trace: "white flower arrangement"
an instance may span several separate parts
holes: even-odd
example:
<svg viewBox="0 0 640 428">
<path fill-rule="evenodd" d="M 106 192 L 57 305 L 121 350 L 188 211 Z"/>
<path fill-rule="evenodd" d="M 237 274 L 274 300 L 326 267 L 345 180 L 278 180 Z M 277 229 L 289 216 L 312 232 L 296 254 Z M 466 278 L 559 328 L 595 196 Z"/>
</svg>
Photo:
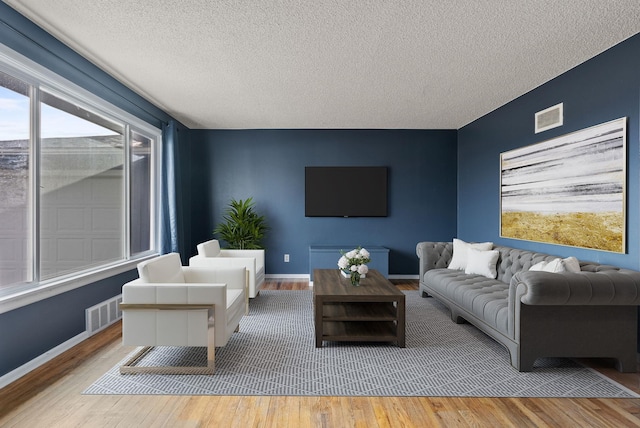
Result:
<svg viewBox="0 0 640 428">
<path fill-rule="evenodd" d="M 342 256 L 339 259 L 337 264 L 344 276 L 350 277 L 352 285 L 359 285 L 360 278 L 364 278 L 368 270 L 368 266 L 365 264 L 371 261 L 369 252 L 366 249 L 359 247 L 348 252 L 341 251 Z"/>
</svg>

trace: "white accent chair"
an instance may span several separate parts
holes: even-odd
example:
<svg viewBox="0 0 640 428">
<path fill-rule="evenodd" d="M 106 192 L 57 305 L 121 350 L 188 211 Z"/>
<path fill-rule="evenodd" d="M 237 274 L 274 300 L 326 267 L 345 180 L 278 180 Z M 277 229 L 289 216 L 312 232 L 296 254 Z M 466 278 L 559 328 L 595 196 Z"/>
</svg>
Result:
<svg viewBox="0 0 640 428">
<path fill-rule="evenodd" d="M 210 240 L 197 245 L 198 254 L 189 259 L 189 266 L 215 267 L 219 268 L 228 267 L 245 267 L 247 270 L 248 280 L 249 298 L 255 298 L 258 294 L 265 280 L 265 257 L 263 249 L 256 250 L 244 249 L 221 249 L 218 240 Z"/>
<path fill-rule="evenodd" d="M 181 265 L 180 255 L 171 253 L 138 264 L 139 278 L 123 285 L 121 309 L 122 315 L 123 345 L 145 346 L 120 368 L 120 373 L 205 374 L 212 374 L 215 370 L 215 347 L 224 347 L 233 333 L 238 330 L 240 321 L 243 317 L 246 299 L 246 268 L 215 269 L 200 267 L 186 267 Z M 134 365 L 155 346 L 207 347 L 207 367 L 151 367 Z"/>
</svg>

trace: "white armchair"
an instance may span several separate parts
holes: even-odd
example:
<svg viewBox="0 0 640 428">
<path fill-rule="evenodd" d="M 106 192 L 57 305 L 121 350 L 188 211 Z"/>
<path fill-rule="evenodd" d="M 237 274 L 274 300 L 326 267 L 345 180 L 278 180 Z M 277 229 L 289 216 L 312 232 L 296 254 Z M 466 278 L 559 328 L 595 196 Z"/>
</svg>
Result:
<svg viewBox="0 0 640 428">
<path fill-rule="evenodd" d="M 210 240 L 197 245 L 198 254 L 189 259 L 189 266 L 214 267 L 222 268 L 225 267 L 245 267 L 247 270 L 248 280 L 249 298 L 255 298 L 258 294 L 265 280 L 265 259 L 264 250 L 221 249 L 218 240 Z"/>
<path fill-rule="evenodd" d="M 246 275 L 244 268 L 218 269 L 182 266 L 179 254 L 171 253 L 140 263 L 138 269 L 140 278 L 127 283 L 123 287 L 121 308 L 123 316 L 122 324 L 124 345 L 145 346 L 119 369 L 121 373 L 137 373 L 148 372 L 168 374 L 212 374 L 215 370 L 215 347 L 225 346 L 233 333 L 238 330 L 240 321 L 244 314 Z M 134 365 L 145 355 L 155 346 L 207 347 L 207 367 L 151 367 Z"/>
</svg>

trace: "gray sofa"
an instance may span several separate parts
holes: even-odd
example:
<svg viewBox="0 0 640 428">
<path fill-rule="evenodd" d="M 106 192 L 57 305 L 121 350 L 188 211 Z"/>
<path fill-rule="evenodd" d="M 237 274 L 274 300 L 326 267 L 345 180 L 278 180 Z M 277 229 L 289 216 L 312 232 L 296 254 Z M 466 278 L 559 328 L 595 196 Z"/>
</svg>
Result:
<svg viewBox="0 0 640 428">
<path fill-rule="evenodd" d="M 538 357 L 612 358 L 620 372 L 635 372 L 637 365 L 637 307 L 640 303 L 640 272 L 588 262 L 580 262 L 580 272 L 554 273 L 528 270 L 531 266 L 542 261 L 551 261 L 555 256 L 501 246 L 493 246 L 499 253 L 496 279 L 447 268 L 452 256 L 453 246 L 451 242 L 419 242 L 416 248 L 420 269 L 420 289 L 423 297 L 432 296 L 450 308 L 452 318 L 456 323 L 469 322 L 506 347 L 510 355 L 511 365 L 520 371 L 531 371 Z"/>
</svg>

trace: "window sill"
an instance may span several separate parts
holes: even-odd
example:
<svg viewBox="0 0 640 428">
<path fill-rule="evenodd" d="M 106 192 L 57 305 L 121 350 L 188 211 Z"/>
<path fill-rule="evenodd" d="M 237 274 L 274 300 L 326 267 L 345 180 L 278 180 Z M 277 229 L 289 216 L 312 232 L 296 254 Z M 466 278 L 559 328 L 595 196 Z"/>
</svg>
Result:
<svg viewBox="0 0 640 428">
<path fill-rule="evenodd" d="M 143 257 L 109 266 L 99 270 L 95 270 L 84 274 L 80 274 L 59 280 L 44 283 L 35 286 L 32 284 L 20 286 L 10 290 L 6 290 L 7 295 L 0 295 L 0 314 L 14 310 L 52 297 L 110 277 L 136 269 L 138 263 L 142 261 L 156 256 L 156 253 Z"/>
</svg>

